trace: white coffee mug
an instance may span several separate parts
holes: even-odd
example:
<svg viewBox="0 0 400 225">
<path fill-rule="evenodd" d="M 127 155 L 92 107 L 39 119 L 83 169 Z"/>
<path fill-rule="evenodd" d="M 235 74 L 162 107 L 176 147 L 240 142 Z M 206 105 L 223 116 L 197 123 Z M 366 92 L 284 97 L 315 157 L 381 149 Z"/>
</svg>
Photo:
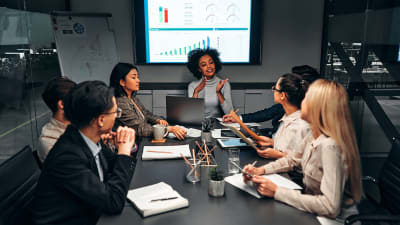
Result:
<svg viewBox="0 0 400 225">
<path fill-rule="evenodd" d="M 153 132 L 154 140 L 158 140 L 157 141 L 161 140 L 165 137 L 167 136 L 168 132 L 168 128 L 165 126 L 158 124 L 152 126 L 153 130 Z"/>
</svg>

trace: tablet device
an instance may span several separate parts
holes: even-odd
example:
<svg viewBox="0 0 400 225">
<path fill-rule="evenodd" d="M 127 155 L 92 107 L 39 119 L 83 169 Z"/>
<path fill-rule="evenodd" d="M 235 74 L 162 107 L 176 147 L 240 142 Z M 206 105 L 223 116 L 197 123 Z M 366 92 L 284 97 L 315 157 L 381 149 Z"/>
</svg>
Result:
<svg viewBox="0 0 400 225">
<path fill-rule="evenodd" d="M 230 138 L 228 139 L 217 139 L 217 141 L 220 145 L 223 148 L 240 147 L 245 147 L 250 146 L 247 143 L 242 141 L 241 138 Z"/>
<path fill-rule="evenodd" d="M 221 132 L 221 137 L 236 137 L 236 136 L 232 131 L 228 129 L 226 130 L 222 129 Z"/>
</svg>

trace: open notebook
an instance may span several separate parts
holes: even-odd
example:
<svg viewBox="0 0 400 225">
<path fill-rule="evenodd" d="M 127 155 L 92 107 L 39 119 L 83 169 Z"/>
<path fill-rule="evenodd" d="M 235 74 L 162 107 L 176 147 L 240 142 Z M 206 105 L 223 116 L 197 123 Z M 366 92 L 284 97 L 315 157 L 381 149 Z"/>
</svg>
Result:
<svg viewBox="0 0 400 225">
<path fill-rule="evenodd" d="M 156 184 L 147 186 L 140 188 L 129 190 L 127 196 L 128 200 L 132 202 L 133 204 L 142 215 L 144 217 L 162 213 L 181 208 L 189 206 L 189 201 L 185 198 L 184 198 L 169 185 L 163 182 L 161 182 Z"/>
<path fill-rule="evenodd" d="M 243 178 L 241 173 L 239 173 L 225 178 L 225 181 L 238 188 L 242 190 L 247 192 L 257 198 L 261 198 L 262 196 L 257 192 L 256 187 L 251 184 L 248 184 L 244 183 Z M 301 187 L 289 179 L 277 174 L 271 174 L 267 175 L 263 175 L 263 177 L 265 177 L 269 179 L 278 186 L 280 187 L 284 187 L 290 189 L 302 189 L 302 187 Z"/>
<path fill-rule="evenodd" d="M 181 154 L 182 154 L 186 157 L 191 157 L 191 154 L 190 149 L 188 143 L 187 145 L 183 145 L 163 146 L 145 146 L 143 147 L 142 160 L 147 160 L 164 159 L 168 159 L 181 158 Z"/>
</svg>

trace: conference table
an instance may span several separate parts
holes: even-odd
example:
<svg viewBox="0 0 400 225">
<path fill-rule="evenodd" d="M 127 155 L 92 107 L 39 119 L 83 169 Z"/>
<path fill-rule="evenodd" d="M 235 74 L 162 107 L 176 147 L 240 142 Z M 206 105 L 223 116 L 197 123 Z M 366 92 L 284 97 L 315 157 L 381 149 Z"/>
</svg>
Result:
<svg viewBox="0 0 400 225">
<path fill-rule="evenodd" d="M 137 156 L 137 163 L 134 175 L 130 184 L 130 189 L 132 189 L 154 184 L 162 181 L 170 185 L 184 197 L 189 200 L 189 207 L 176 210 L 144 218 L 140 214 L 128 200 L 121 214 L 115 216 L 103 215 L 97 224 L 102 225 L 110 224 L 117 225 L 138 225 L 142 224 L 149 225 L 163 225 L 167 224 L 182 225 L 219 225 L 252 224 L 268 224 L 287 225 L 294 224 L 315 225 L 319 224 L 314 214 L 307 213 L 270 198 L 264 198 L 258 199 L 226 182 L 225 185 L 225 195 L 222 197 L 212 197 L 208 195 L 208 182 L 204 180 L 194 184 L 190 183 L 185 180 L 184 167 L 184 159 L 142 161 L 141 157 L 144 146 L 153 145 L 174 145 L 189 144 L 191 149 L 195 147 L 195 141 L 201 139 L 197 138 L 188 138 L 182 141 L 167 138 L 166 143 L 160 144 L 151 143 L 151 138 L 142 138 Z M 258 160 L 257 166 L 262 165 L 269 161 L 259 157 L 254 149 L 241 149 L 240 154 L 240 164 L 241 166 L 251 163 L 255 160 Z M 228 150 L 223 149 L 218 146 L 214 152 L 214 156 L 218 165 L 218 168 L 227 172 L 228 158 Z"/>
</svg>

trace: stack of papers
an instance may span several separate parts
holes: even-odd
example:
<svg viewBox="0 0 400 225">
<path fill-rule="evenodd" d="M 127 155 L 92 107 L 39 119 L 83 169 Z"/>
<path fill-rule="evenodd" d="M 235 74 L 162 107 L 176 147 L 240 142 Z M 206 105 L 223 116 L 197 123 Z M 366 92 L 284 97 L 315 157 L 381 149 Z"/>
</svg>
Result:
<svg viewBox="0 0 400 225">
<path fill-rule="evenodd" d="M 257 191 L 255 186 L 249 182 L 249 184 L 244 183 L 243 178 L 241 173 L 239 173 L 225 178 L 225 181 L 238 188 L 242 190 L 247 192 L 257 198 L 261 198 L 262 197 Z M 264 175 L 262 176 L 269 179 L 279 187 L 284 187 L 286 188 L 295 190 L 296 189 L 300 190 L 303 188 L 289 179 L 277 174 L 270 174 L 268 175 Z"/>
<path fill-rule="evenodd" d="M 185 198 L 184 198 L 169 185 L 163 182 L 161 182 L 156 184 L 147 186 L 140 188 L 129 190 L 127 196 L 128 200 L 130 200 L 141 214 L 145 217 L 177 209 L 189 206 L 189 201 Z"/>
<path fill-rule="evenodd" d="M 142 160 L 166 159 L 168 159 L 181 158 L 181 154 L 182 154 L 186 157 L 191 157 L 191 154 L 190 149 L 188 143 L 187 145 L 183 145 L 163 146 L 145 146 L 143 147 Z"/>
</svg>

